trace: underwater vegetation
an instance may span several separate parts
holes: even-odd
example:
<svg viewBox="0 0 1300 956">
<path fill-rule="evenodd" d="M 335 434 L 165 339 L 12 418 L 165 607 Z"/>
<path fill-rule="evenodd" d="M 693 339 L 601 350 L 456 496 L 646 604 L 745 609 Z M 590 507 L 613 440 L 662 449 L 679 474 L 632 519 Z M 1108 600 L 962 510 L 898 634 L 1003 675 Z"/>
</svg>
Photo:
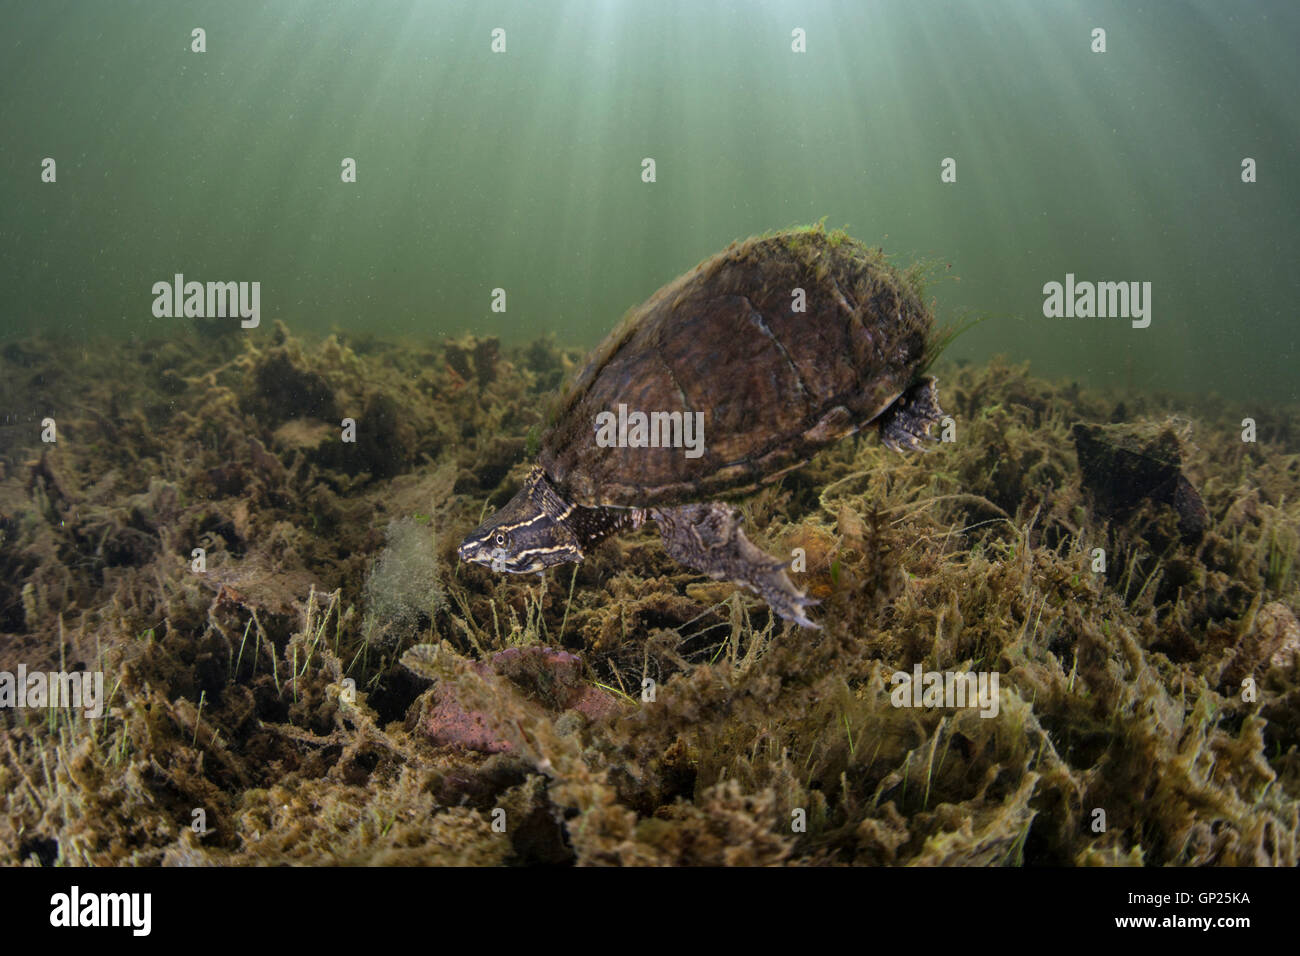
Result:
<svg viewBox="0 0 1300 956">
<path fill-rule="evenodd" d="M 102 719 L 59 708 L 0 710 L 0 862 L 7 864 L 1179 864 L 1297 865 L 1300 793 L 1300 693 L 1296 680 L 1300 472 L 1295 409 L 1242 409 L 1208 396 L 1196 406 L 1155 395 L 1108 395 L 1034 378 L 1024 366 L 934 364 L 956 435 L 924 455 L 899 456 L 870 436 L 848 438 L 739 504 L 754 542 L 771 553 L 807 555 L 796 583 L 819 601 L 817 632 L 786 625 L 759 598 L 673 562 L 649 528 L 608 538 L 578 563 L 540 574 L 503 575 L 456 559 L 457 542 L 520 489 L 544 425 L 544 400 L 583 358 L 550 338 L 512 349 L 487 338 L 425 344 L 336 335 L 308 344 L 279 324 L 268 334 L 81 346 L 34 337 L 0 349 L 0 394 L 15 414 L 0 431 L 0 670 L 102 670 L 109 699 Z M 893 675 L 923 671 L 991 671 L 1001 675 L 996 708 L 894 706 Z M 42 444 L 35 422 L 56 417 L 58 442 Z M 337 440 L 345 417 L 364 423 L 351 445 Z M 1170 493 L 1134 494 L 1106 474 Z M 1258 441 L 1240 440 L 1244 416 L 1258 419 Z"/>
<path fill-rule="evenodd" d="M 391 520 L 385 533 L 385 544 L 367 579 L 363 603 L 365 610 L 363 634 L 368 644 L 394 644 L 414 638 L 422 621 L 427 621 L 446 601 L 437 573 L 438 560 L 434 532 L 408 516 Z"/>
</svg>

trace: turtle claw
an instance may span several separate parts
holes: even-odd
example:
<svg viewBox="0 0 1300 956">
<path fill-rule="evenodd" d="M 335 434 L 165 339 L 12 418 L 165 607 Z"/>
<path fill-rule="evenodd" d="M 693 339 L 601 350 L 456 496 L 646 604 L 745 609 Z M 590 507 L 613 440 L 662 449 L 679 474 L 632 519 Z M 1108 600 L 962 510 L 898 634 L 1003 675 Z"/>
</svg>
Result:
<svg viewBox="0 0 1300 956">
<path fill-rule="evenodd" d="M 900 395 L 879 417 L 879 426 L 882 444 L 896 452 L 913 451 L 926 452 L 923 441 L 939 441 L 936 437 L 929 434 L 931 426 L 939 423 L 945 414 L 938 403 L 937 378 L 925 377 L 918 381 Z"/>
<path fill-rule="evenodd" d="M 821 629 L 821 625 L 814 622 L 803 613 L 803 608 L 820 605 L 820 600 L 805 597 L 802 592 L 796 592 L 785 607 L 774 604 L 769 600 L 769 604 L 775 612 L 785 620 L 790 621 L 802 627 L 816 630 Z"/>
<path fill-rule="evenodd" d="M 820 628 L 804 614 L 803 608 L 818 605 L 818 601 L 808 597 L 793 585 L 786 572 L 786 564 L 773 558 L 751 543 L 744 534 L 737 511 L 722 503 L 703 503 L 651 510 L 650 515 L 658 523 L 666 552 L 676 560 L 717 580 L 729 580 L 749 588 L 761 596 L 776 614 L 803 627 Z"/>
</svg>

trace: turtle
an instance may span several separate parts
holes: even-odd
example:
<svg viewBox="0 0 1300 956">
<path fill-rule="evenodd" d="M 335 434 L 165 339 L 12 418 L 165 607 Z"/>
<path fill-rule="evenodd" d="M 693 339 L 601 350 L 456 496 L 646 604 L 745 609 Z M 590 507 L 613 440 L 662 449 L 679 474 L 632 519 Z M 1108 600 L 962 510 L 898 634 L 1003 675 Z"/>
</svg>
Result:
<svg viewBox="0 0 1300 956">
<path fill-rule="evenodd" d="M 777 615 L 802 627 L 817 628 L 804 609 L 818 603 L 792 584 L 785 563 L 749 542 L 733 502 L 807 462 L 817 451 L 870 425 L 876 428 L 884 445 L 898 452 L 921 450 L 941 416 L 936 379 L 924 373 L 934 355 L 933 317 L 915 287 L 882 254 L 840 231 L 803 227 L 738 241 L 665 286 L 624 317 L 557 397 L 538 445 L 537 460 L 512 499 L 465 537 L 458 557 L 502 572 L 527 573 L 582 559 L 603 539 L 653 520 L 669 557 L 713 579 L 731 581 L 757 592 Z"/>
</svg>

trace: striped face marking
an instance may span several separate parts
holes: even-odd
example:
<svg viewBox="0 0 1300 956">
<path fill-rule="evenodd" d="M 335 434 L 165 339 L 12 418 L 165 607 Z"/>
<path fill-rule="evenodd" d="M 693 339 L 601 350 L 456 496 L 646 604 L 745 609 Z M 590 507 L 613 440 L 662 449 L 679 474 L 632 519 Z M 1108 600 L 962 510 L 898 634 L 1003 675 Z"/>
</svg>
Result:
<svg viewBox="0 0 1300 956">
<path fill-rule="evenodd" d="M 542 470 L 538 468 L 529 473 L 521 489 L 513 499 L 465 538 L 458 551 L 460 559 L 486 566 L 497 572 L 528 573 L 566 562 L 583 560 L 583 552 L 577 537 L 567 523 L 574 509 L 551 488 Z"/>
</svg>

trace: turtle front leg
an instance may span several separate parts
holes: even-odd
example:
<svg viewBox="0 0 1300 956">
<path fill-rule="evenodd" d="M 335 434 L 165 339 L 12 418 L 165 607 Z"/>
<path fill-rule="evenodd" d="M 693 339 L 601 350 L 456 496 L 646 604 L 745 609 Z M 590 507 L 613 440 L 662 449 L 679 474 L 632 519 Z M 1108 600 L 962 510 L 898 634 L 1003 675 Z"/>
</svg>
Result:
<svg viewBox="0 0 1300 956">
<path fill-rule="evenodd" d="M 717 502 L 651 509 L 649 514 L 658 524 L 666 551 L 674 559 L 717 580 L 729 580 L 747 587 L 758 593 L 779 616 L 804 627 L 819 628 L 803 613 L 803 608 L 820 603 L 807 597 L 792 584 L 785 571 L 786 564 L 765 553 L 750 542 L 742 532 L 739 514 L 729 506 Z"/>
</svg>

